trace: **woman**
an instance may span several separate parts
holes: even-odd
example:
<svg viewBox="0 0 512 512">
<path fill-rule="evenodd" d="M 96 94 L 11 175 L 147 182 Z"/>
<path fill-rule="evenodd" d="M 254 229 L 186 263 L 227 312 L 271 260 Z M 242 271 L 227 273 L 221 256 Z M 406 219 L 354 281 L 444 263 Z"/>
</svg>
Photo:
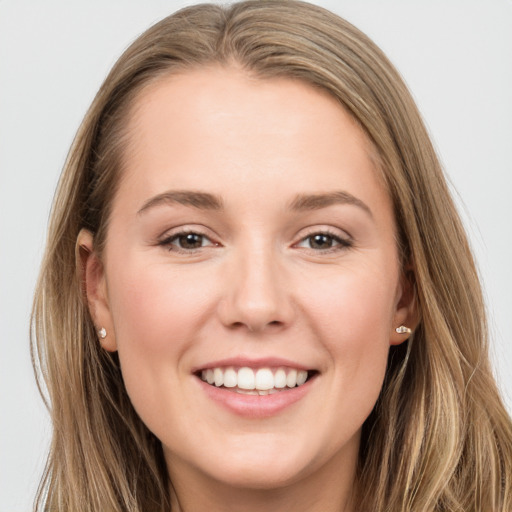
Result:
<svg viewBox="0 0 512 512">
<path fill-rule="evenodd" d="M 204 5 L 185 9 L 150 28 L 119 59 L 93 102 L 74 143 L 54 203 L 49 242 L 34 307 L 35 344 L 51 399 L 54 437 L 38 505 L 49 510 L 301 510 L 388 511 L 505 510 L 511 509 L 512 426 L 498 395 L 488 362 L 483 303 L 472 257 L 436 157 L 410 94 L 383 54 L 358 30 L 325 10 L 297 1 L 242 2 L 227 8 Z"/>
</svg>

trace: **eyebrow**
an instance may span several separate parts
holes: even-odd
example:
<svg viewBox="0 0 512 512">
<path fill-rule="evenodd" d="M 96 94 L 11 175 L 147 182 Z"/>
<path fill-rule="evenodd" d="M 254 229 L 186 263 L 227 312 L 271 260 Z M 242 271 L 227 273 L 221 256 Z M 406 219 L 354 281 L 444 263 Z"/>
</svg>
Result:
<svg viewBox="0 0 512 512">
<path fill-rule="evenodd" d="M 218 211 L 223 209 L 223 202 L 221 197 L 208 193 L 196 191 L 179 191 L 168 191 L 153 197 L 146 201 L 137 214 L 141 214 L 154 207 L 164 204 L 180 204 L 186 206 L 191 206 L 198 209 Z"/>
<path fill-rule="evenodd" d="M 373 218 L 373 214 L 370 208 L 361 200 L 346 191 L 337 191 L 333 192 L 316 194 L 301 194 L 296 196 L 291 202 L 288 209 L 298 211 L 315 210 L 320 209 L 337 204 L 346 204 L 356 206 L 365 211 L 369 216 Z"/>
<path fill-rule="evenodd" d="M 205 192 L 181 190 L 175 191 L 167 191 L 150 198 L 137 213 L 141 214 L 154 207 L 164 204 L 179 204 L 192 207 L 203 210 L 207 210 L 218 211 L 224 209 L 224 203 L 220 196 Z M 373 218 L 372 210 L 362 201 L 346 191 L 335 191 L 335 192 L 312 194 L 298 194 L 289 204 L 288 209 L 294 211 L 301 211 L 316 210 L 337 204 L 346 204 L 356 206 L 365 211 L 369 216 Z"/>
</svg>

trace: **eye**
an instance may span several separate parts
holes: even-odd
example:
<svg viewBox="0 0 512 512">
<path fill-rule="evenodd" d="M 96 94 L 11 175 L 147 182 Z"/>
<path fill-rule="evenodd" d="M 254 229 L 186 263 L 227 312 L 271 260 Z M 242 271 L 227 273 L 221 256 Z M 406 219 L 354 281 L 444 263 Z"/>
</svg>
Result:
<svg viewBox="0 0 512 512">
<path fill-rule="evenodd" d="M 193 252 L 204 247 L 217 245 L 210 240 L 206 235 L 197 232 L 187 231 L 182 231 L 171 235 L 159 242 L 159 245 L 166 247 L 171 251 L 182 252 Z"/>
<path fill-rule="evenodd" d="M 317 232 L 319 233 L 314 233 L 302 239 L 297 245 L 297 247 L 302 247 L 318 251 L 325 251 L 341 249 L 349 247 L 353 244 L 350 241 L 339 236 L 328 232 Z"/>
</svg>

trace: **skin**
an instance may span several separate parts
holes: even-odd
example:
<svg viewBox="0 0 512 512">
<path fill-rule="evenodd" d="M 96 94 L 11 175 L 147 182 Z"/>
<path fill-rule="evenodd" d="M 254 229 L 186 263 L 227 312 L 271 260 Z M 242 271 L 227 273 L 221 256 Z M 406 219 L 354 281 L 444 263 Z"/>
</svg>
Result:
<svg viewBox="0 0 512 512">
<path fill-rule="evenodd" d="M 142 420 L 162 442 L 173 486 L 174 506 L 189 511 L 266 510 L 349 511 L 362 424 L 371 411 L 381 389 L 389 347 L 408 338 L 394 329 L 414 320 L 410 288 L 401 271 L 395 240 L 395 225 L 391 202 L 371 157 L 372 148 L 362 130 L 332 97 L 299 81 L 283 78 L 261 81 L 234 67 L 207 67 L 164 78 L 140 93 L 129 120 L 130 144 L 124 160 L 122 181 L 114 199 L 104 254 L 96 255 L 91 234 L 82 230 L 79 242 L 85 254 L 86 282 L 90 310 L 96 325 L 105 327 L 108 334 L 101 342 L 105 350 L 118 351 L 127 392 Z M 236 354 L 251 358 L 282 356 L 319 372 L 304 397 L 274 416 L 258 419 L 242 417 L 216 404 L 204 393 L 193 369 Z M 221 197 L 224 208 L 213 210 L 167 201 L 150 201 L 164 192 L 177 190 L 210 193 Z M 339 202 L 314 209 L 293 210 L 289 207 L 298 194 L 328 194 L 340 190 L 365 204 Z M 184 229 L 204 236 L 194 238 L 200 247 L 190 251 L 175 235 Z M 327 233 L 316 246 L 313 234 Z"/>
</svg>

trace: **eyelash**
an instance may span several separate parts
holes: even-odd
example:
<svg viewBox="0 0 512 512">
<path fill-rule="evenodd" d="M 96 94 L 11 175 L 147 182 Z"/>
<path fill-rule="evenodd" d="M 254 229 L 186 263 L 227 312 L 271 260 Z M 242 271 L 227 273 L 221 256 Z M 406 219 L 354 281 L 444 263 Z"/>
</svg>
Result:
<svg viewBox="0 0 512 512">
<path fill-rule="evenodd" d="M 221 245 L 211 241 L 206 234 L 190 229 L 192 230 L 184 230 L 170 235 L 158 242 L 158 246 L 166 247 L 170 252 L 174 252 L 180 254 L 193 254 L 201 250 L 202 248 L 211 246 L 212 247 Z M 333 232 L 328 229 L 325 229 L 313 232 L 304 237 L 296 244 L 294 244 L 295 247 L 304 242 L 316 236 L 326 236 L 338 245 L 324 249 L 315 250 L 312 247 L 306 248 L 315 253 L 319 253 L 323 254 L 341 251 L 353 247 L 353 242 L 348 238 L 344 238 Z M 203 240 L 205 239 L 210 241 L 211 243 L 206 246 L 197 247 L 199 248 L 187 249 L 181 248 L 172 243 L 187 235 L 196 235 Z"/>
</svg>

